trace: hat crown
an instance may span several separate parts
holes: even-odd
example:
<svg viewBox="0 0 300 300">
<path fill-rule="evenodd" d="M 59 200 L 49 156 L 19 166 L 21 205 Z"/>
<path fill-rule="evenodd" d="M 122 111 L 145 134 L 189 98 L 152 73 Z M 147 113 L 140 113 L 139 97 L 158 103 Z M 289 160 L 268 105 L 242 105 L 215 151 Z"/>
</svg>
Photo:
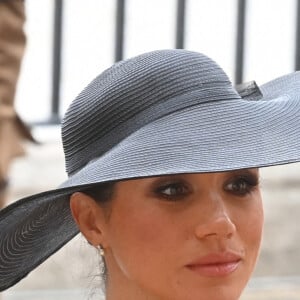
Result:
<svg viewBox="0 0 300 300">
<path fill-rule="evenodd" d="M 102 155 L 127 136 L 148 123 L 165 115 L 186 107 L 209 101 L 239 98 L 225 73 L 213 60 L 202 54 L 185 50 L 161 50 L 147 53 L 115 64 L 97 77 L 82 91 L 72 103 L 67 111 L 63 121 L 62 130 L 62 137 L 67 171 L 70 176 L 93 159 Z M 179 100 L 182 96 L 195 92 L 200 93 L 195 102 L 189 103 L 189 99 Z"/>
</svg>

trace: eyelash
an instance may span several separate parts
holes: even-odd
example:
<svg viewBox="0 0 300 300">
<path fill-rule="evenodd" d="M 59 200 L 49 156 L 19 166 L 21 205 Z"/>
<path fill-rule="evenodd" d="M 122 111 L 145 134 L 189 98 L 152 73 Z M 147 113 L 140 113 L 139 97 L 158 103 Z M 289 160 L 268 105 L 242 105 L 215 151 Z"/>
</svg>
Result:
<svg viewBox="0 0 300 300">
<path fill-rule="evenodd" d="M 256 176 L 252 175 L 241 175 L 243 176 L 238 176 L 231 179 L 225 184 L 224 189 L 224 190 L 234 194 L 238 196 L 246 196 L 246 195 L 251 193 L 258 185 L 259 184 L 258 179 Z M 228 186 L 232 185 L 231 186 L 231 187 Z"/>
<path fill-rule="evenodd" d="M 183 182 L 179 181 L 175 181 L 175 182 L 166 183 L 159 186 L 155 189 L 155 195 L 159 197 L 167 200 L 174 201 L 179 200 L 187 196 L 190 192 L 189 187 Z M 175 194 L 168 194 L 165 192 L 169 189 L 176 189 L 176 190 Z"/>
<path fill-rule="evenodd" d="M 251 193 L 259 184 L 257 176 L 250 174 L 242 175 L 235 176 L 231 178 L 225 183 L 223 188 L 225 191 L 241 197 L 245 196 Z M 174 201 L 178 201 L 186 198 L 191 192 L 190 187 L 185 182 L 179 181 L 175 181 L 173 182 L 163 183 L 154 189 L 154 193 L 157 197 L 165 200 Z M 172 194 L 171 189 L 176 192 Z M 169 194 L 165 191 L 169 190 Z"/>
</svg>

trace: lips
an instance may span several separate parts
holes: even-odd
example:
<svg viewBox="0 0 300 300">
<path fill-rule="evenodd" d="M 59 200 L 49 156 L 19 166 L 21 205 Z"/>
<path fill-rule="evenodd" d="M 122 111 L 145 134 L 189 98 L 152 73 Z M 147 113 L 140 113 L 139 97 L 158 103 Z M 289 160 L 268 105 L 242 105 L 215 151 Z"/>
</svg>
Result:
<svg viewBox="0 0 300 300">
<path fill-rule="evenodd" d="M 201 276 L 210 277 L 222 277 L 227 276 L 237 270 L 241 262 L 242 258 L 241 256 L 232 252 L 223 252 L 219 253 L 211 253 L 205 256 L 203 256 L 185 266 L 191 271 L 195 272 Z"/>
</svg>

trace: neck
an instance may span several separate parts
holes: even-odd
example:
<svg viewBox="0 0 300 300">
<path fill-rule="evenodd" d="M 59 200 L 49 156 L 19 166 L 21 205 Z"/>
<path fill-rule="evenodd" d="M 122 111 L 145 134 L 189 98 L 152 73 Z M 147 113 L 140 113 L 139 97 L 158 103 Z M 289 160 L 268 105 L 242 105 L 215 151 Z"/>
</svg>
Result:
<svg viewBox="0 0 300 300">
<path fill-rule="evenodd" d="M 107 263 L 108 273 L 108 277 L 106 283 L 106 300 L 130 300 L 134 299 L 143 300 L 162 300 L 157 297 L 152 295 L 145 290 L 140 287 L 135 281 L 130 279 L 115 263 Z"/>
<path fill-rule="evenodd" d="M 130 300 L 134 299 L 143 300 L 158 300 L 158 298 L 149 295 L 135 284 L 132 282 L 128 280 L 123 280 L 116 282 L 111 279 L 111 280 L 108 279 L 106 290 L 106 300 Z"/>
</svg>

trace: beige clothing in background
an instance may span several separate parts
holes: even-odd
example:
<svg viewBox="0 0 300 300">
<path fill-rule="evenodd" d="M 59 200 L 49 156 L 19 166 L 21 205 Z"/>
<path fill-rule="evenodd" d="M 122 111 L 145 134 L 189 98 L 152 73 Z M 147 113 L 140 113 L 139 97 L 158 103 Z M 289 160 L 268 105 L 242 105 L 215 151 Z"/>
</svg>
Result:
<svg viewBox="0 0 300 300">
<path fill-rule="evenodd" d="M 5 198 L 5 184 L 8 174 L 9 166 L 13 158 L 24 153 L 21 143 L 23 139 L 33 140 L 28 130 L 16 113 L 14 107 L 14 101 L 17 81 L 19 76 L 20 67 L 24 51 L 26 39 L 23 28 L 25 20 L 24 0 L 0 0 L 0 208 L 4 206 Z"/>
</svg>

